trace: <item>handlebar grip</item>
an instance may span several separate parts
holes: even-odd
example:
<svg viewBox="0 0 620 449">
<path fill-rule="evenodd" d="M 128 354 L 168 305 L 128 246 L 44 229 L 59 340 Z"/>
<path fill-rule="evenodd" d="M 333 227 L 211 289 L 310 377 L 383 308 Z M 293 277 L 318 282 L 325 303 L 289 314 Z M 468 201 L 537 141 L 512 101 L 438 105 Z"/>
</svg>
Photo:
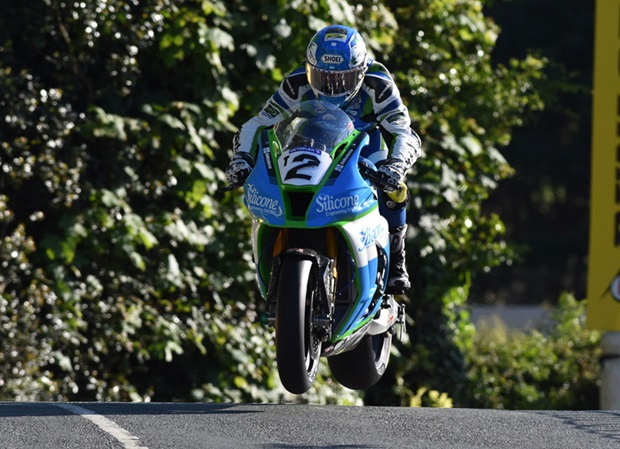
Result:
<svg viewBox="0 0 620 449">
<path fill-rule="evenodd" d="M 365 159 L 363 161 L 360 157 L 360 162 L 358 165 L 360 174 L 365 178 L 372 182 L 375 186 L 381 190 L 390 191 L 396 190 L 400 188 L 399 184 L 394 184 L 391 179 L 382 173 L 377 170 L 371 162 Z"/>
</svg>

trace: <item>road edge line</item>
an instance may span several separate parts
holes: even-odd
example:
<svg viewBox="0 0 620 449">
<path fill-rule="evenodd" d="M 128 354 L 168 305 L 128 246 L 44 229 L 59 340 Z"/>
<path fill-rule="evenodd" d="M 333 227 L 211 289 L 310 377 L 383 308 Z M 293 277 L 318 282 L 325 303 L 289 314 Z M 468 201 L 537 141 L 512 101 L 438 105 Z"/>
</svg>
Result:
<svg viewBox="0 0 620 449">
<path fill-rule="evenodd" d="M 113 437 L 121 443 L 122 443 L 125 449 L 148 449 L 148 447 L 139 445 L 139 438 L 133 435 L 113 421 L 102 415 L 98 414 L 93 411 L 73 404 L 57 403 L 52 405 L 65 409 L 90 421 L 96 425 L 102 430 Z"/>
</svg>

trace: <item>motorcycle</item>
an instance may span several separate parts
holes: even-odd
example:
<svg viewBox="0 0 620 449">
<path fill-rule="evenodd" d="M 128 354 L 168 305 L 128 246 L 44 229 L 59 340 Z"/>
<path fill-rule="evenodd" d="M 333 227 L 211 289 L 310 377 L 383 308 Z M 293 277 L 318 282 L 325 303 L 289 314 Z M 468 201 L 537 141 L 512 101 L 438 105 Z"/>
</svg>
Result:
<svg viewBox="0 0 620 449">
<path fill-rule="evenodd" d="M 275 326 L 276 361 L 281 382 L 290 393 L 301 394 L 310 389 L 316 377 L 321 358 L 326 358 L 332 374 L 339 383 L 351 389 L 362 390 L 374 385 L 383 375 L 388 364 L 393 334 L 404 329 L 406 309 L 385 292 L 389 265 L 389 235 L 387 221 L 379 213 L 376 188 L 385 188 L 387 181 L 379 174 L 374 164 L 359 154 L 369 141 L 368 134 L 355 129 L 349 116 L 342 110 L 320 101 L 314 100 L 302 103 L 297 111 L 260 134 L 255 166 L 244 183 L 244 203 L 252 217 L 252 248 L 258 287 L 265 302 L 262 322 Z"/>
</svg>

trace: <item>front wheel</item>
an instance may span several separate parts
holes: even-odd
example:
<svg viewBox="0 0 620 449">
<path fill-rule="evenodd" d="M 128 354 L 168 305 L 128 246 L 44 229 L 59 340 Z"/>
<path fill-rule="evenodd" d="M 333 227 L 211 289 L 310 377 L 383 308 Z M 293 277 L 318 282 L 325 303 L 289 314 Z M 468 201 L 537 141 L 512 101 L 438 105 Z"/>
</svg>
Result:
<svg viewBox="0 0 620 449">
<path fill-rule="evenodd" d="M 312 261 L 305 259 L 290 258 L 283 260 L 278 282 L 276 320 L 276 357 L 279 375 L 282 383 L 289 392 L 296 394 L 305 393 L 312 385 L 316 376 L 320 361 L 321 342 L 314 334 L 312 327 L 313 319 L 313 309 L 315 298 L 315 280 L 312 269 L 313 265 Z"/>
<path fill-rule="evenodd" d="M 328 363 L 332 374 L 340 384 L 348 388 L 355 390 L 363 390 L 368 388 L 377 383 L 384 373 L 387 367 L 390 355 L 392 335 L 388 331 L 382 334 L 371 336 L 372 335 L 365 336 L 355 348 L 349 351 L 328 358 Z"/>
</svg>

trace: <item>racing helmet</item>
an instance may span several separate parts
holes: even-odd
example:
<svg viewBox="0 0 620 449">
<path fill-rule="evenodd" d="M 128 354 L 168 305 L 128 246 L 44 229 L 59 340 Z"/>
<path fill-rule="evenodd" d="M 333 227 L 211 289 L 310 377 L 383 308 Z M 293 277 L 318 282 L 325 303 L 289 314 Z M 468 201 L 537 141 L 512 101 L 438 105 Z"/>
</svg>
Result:
<svg viewBox="0 0 620 449">
<path fill-rule="evenodd" d="M 368 59 L 366 46 L 362 37 L 355 29 L 342 25 L 330 25 L 317 32 L 308 45 L 306 55 L 306 72 L 309 83 L 318 98 L 339 106 L 346 104 L 360 90 L 367 67 Z"/>
</svg>

